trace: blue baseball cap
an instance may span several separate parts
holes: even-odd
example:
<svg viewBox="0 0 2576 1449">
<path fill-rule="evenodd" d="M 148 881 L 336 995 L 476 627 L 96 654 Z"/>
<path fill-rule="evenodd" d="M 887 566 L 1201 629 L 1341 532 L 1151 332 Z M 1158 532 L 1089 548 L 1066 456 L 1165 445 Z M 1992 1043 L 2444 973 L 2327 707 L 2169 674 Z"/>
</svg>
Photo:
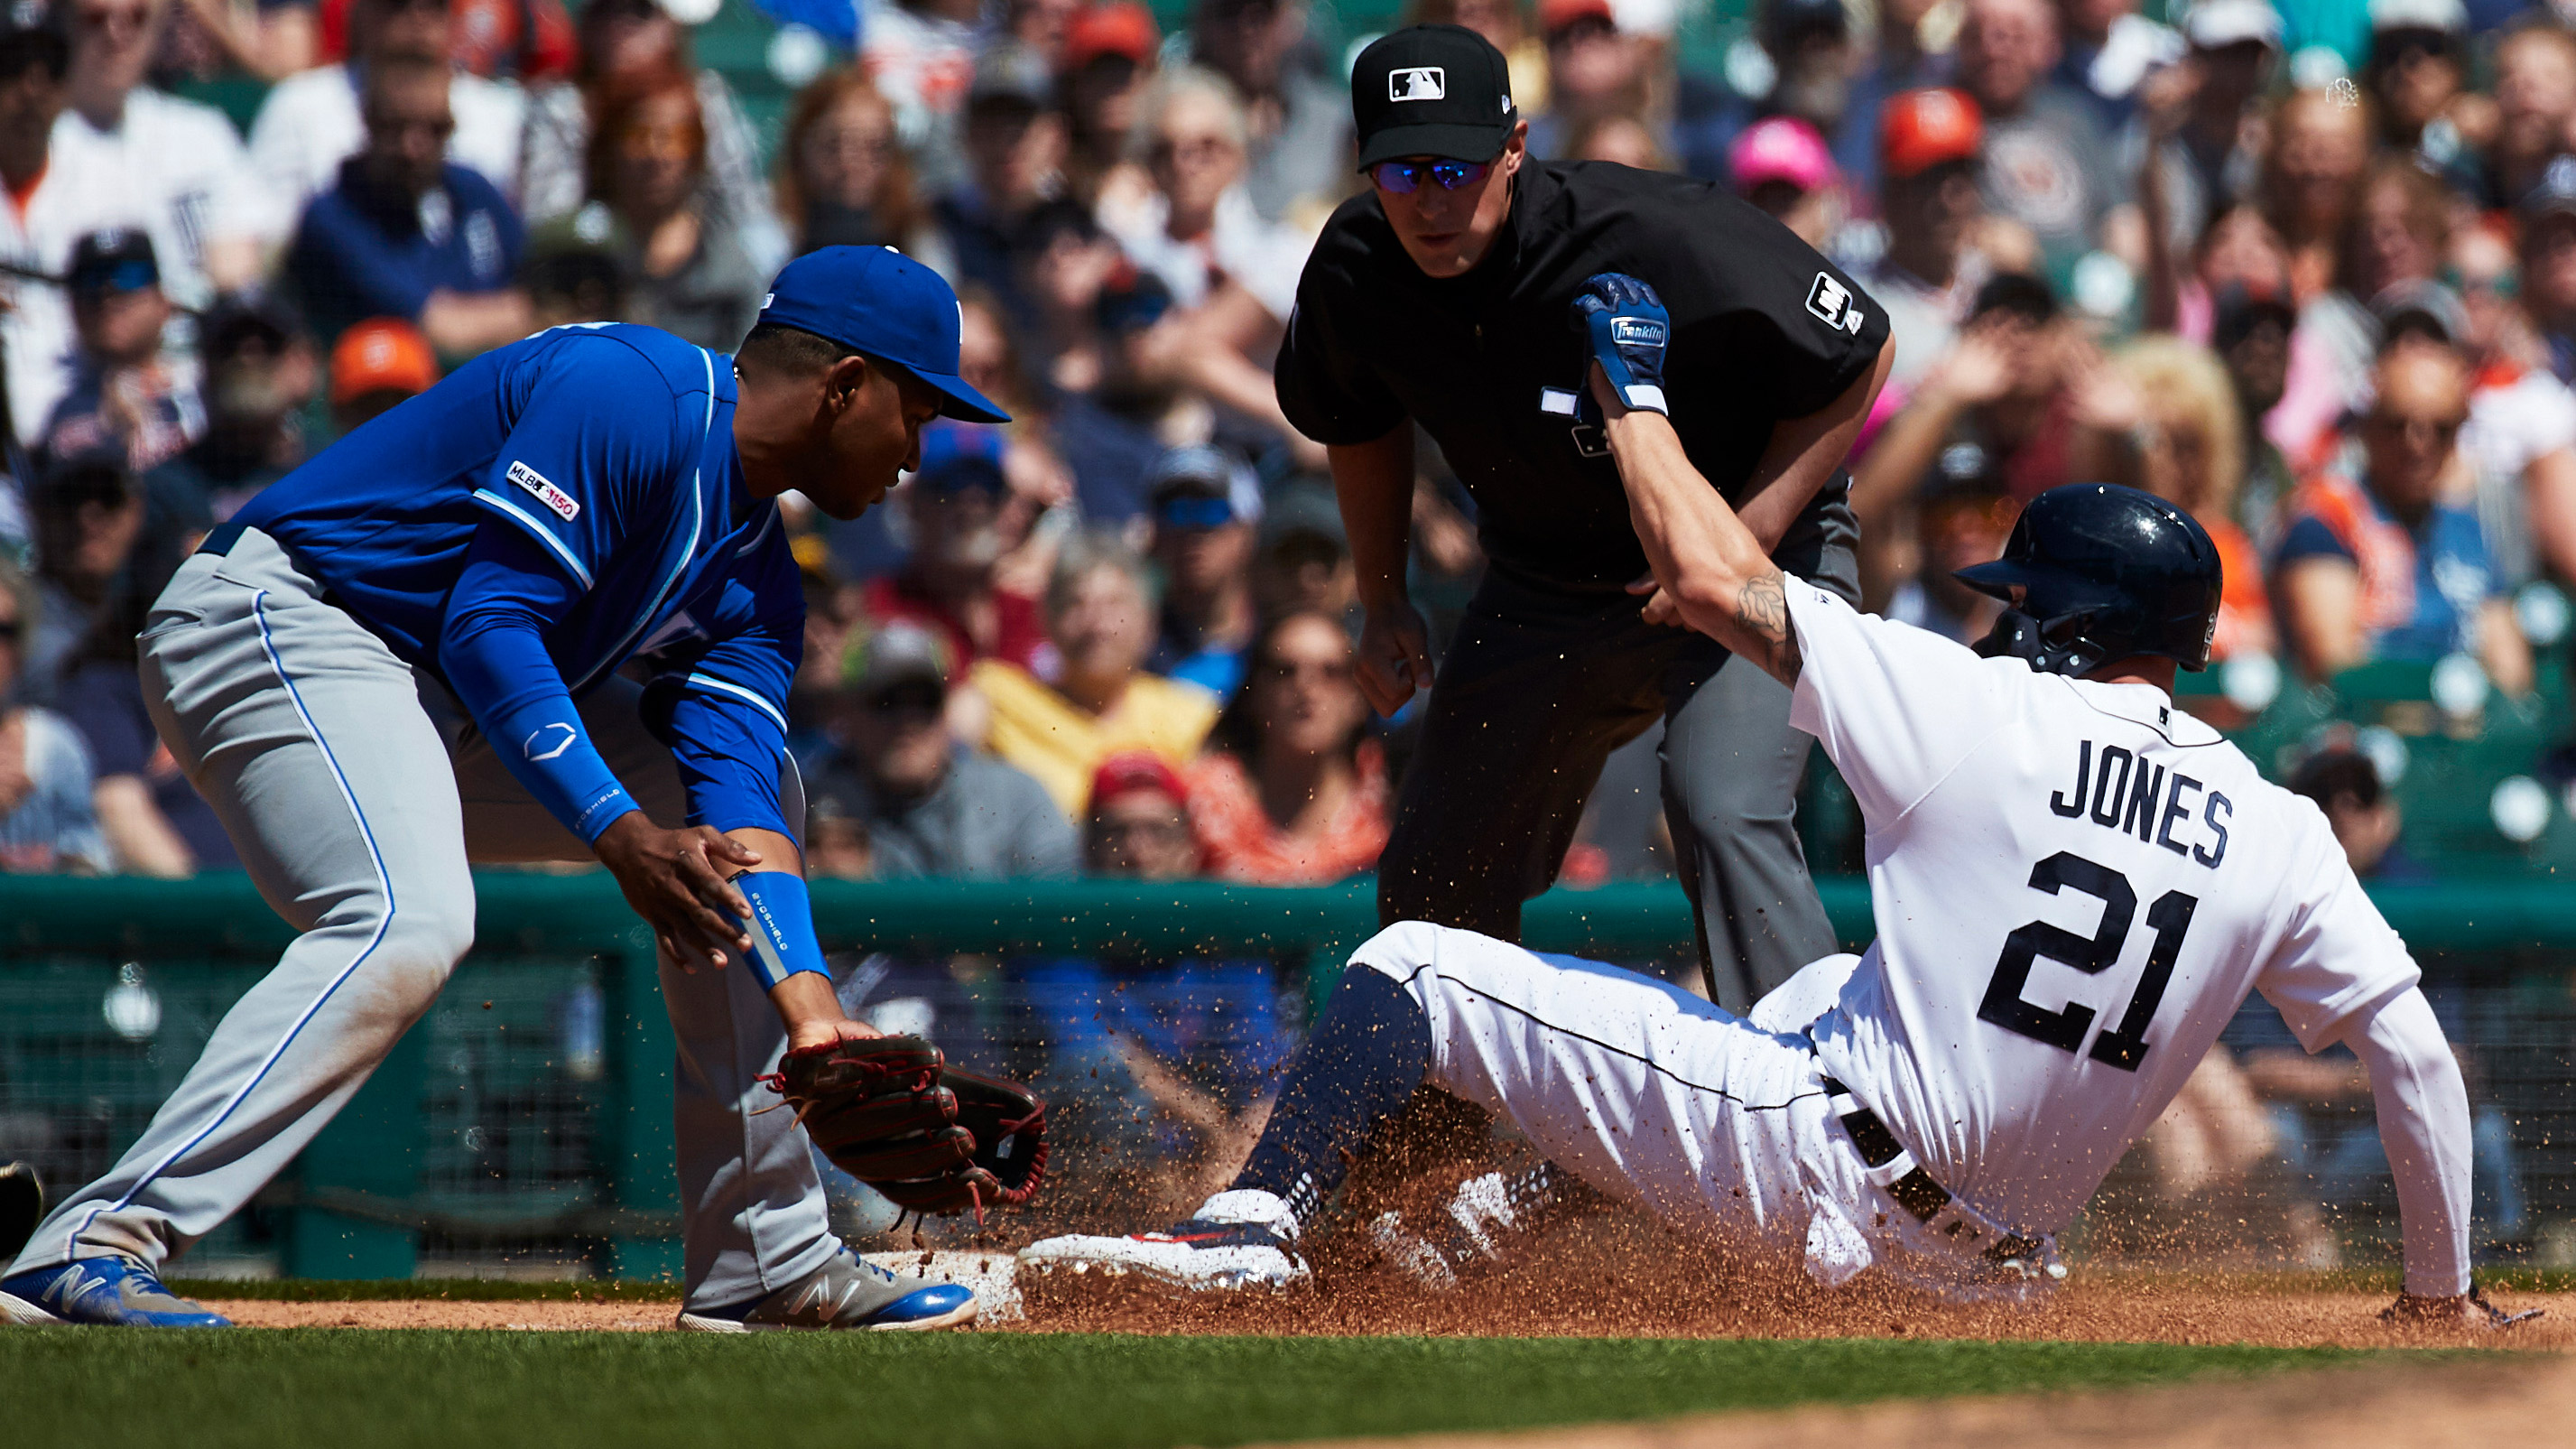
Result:
<svg viewBox="0 0 2576 1449">
<path fill-rule="evenodd" d="M 1004 423 L 1010 416 L 959 377 L 962 312 L 954 291 L 936 272 L 887 246 L 826 246 L 789 262 L 773 282 L 757 320 L 808 332 L 909 371 L 945 395 L 943 415 L 974 422 Z"/>
</svg>

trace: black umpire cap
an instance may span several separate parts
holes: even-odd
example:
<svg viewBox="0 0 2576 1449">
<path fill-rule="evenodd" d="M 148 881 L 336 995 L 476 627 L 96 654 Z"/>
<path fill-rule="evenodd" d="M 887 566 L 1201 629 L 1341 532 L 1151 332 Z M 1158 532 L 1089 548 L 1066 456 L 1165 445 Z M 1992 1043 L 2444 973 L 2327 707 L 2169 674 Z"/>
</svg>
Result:
<svg viewBox="0 0 2576 1449">
<path fill-rule="evenodd" d="M 1480 35 L 1460 25 L 1415 25 L 1383 36 L 1363 50 L 1354 65 L 1351 81 L 1360 170 L 1408 156 L 1426 156 L 1489 163 L 1502 152 L 1518 118 L 1511 95 L 1507 65 L 1502 53 Z"/>
</svg>

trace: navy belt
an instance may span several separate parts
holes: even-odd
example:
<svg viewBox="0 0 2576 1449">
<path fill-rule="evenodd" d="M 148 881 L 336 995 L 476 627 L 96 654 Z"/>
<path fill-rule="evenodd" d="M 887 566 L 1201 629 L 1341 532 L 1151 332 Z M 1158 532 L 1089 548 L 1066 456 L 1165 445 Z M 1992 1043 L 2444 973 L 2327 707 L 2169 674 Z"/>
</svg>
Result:
<svg viewBox="0 0 2576 1449">
<path fill-rule="evenodd" d="M 1886 1185 L 1886 1190 L 1913 1218 L 1927 1223 L 1954 1199 L 1952 1194 L 1923 1169 L 1873 1110 L 1853 1097 L 1844 1085 L 1830 1076 L 1820 1079 L 1828 1101 L 1867 1166 L 1877 1170 L 1905 1157 L 1910 1167 Z M 1997 1261 L 2029 1257 L 2042 1246 L 2037 1240 L 2008 1234 L 1985 1250 L 1984 1257 Z"/>
<path fill-rule="evenodd" d="M 216 526 L 206 535 L 195 552 L 225 557 L 245 532 L 247 525 L 237 516 Z"/>
</svg>

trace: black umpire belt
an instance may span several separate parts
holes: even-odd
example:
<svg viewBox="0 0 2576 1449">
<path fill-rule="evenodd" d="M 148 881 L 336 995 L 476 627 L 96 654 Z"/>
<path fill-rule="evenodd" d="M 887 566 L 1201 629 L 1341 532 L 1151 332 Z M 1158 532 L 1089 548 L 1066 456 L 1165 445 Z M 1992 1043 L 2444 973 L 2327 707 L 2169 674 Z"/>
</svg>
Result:
<svg viewBox="0 0 2576 1449">
<path fill-rule="evenodd" d="M 1955 1197 L 1924 1170 L 1872 1109 L 1858 1101 L 1840 1081 L 1828 1076 L 1820 1079 L 1831 1110 L 1837 1117 L 1872 1175 L 1907 1213 L 1928 1225 Z M 2005 1233 L 1983 1251 L 1983 1256 L 1998 1263 L 2030 1257 L 2041 1249 L 2040 1240 Z M 1953 1232 L 1965 1225 L 1953 1223 Z"/>
</svg>

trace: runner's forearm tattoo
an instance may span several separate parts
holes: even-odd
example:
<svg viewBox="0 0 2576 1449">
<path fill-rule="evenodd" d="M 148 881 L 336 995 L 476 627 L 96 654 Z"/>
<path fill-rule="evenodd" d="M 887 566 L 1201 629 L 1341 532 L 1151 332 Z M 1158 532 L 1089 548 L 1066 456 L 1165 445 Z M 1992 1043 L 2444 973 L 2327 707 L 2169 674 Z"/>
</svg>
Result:
<svg viewBox="0 0 2576 1449">
<path fill-rule="evenodd" d="M 1789 619 L 1786 605 L 1783 573 L 1776 569 L 1746 581 L 1740 591 L 1736 610 L 1739 621 L 1768 644 L 1763 667 L 1783 682 L 1793 686 L 1804 664 L 1795 631 Z"/>
</svg>

